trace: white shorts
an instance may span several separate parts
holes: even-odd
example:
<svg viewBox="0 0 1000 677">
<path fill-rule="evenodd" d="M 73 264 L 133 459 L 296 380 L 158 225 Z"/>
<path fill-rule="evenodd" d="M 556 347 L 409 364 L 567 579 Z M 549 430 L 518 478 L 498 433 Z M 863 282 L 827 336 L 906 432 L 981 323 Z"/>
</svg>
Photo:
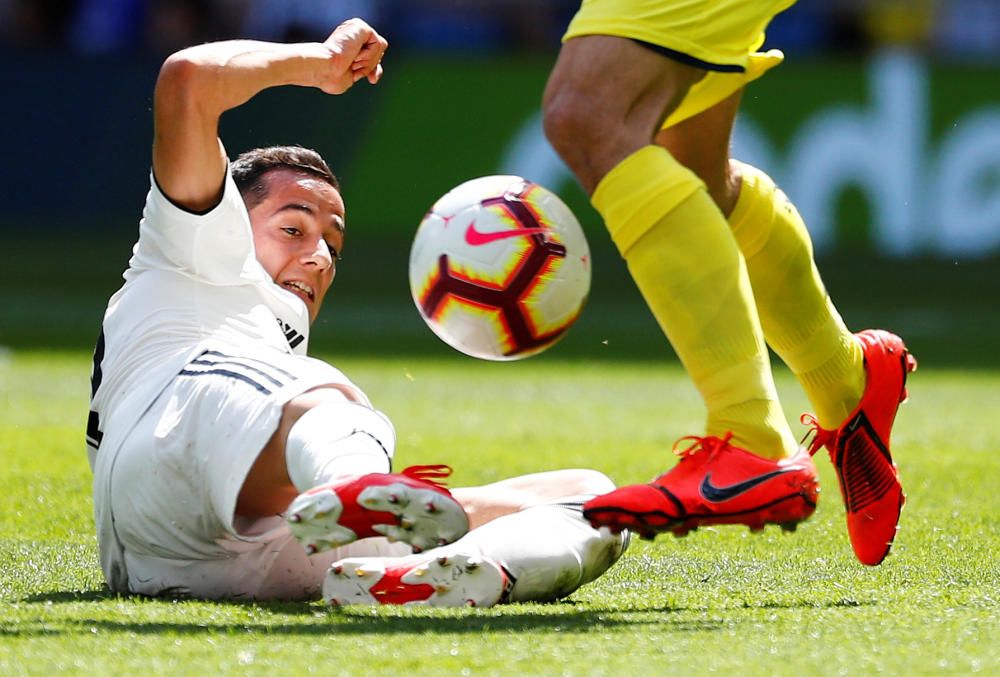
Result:
<svg viewBox="0 0 1000 677">
<path fill-rule="evenodd" d="M 111 467 L 108 499 L 116 543 L 101 543 L 101 548 L 115 547 L 117 564 L 127 572 L 127 592 L 151 595 L 186 595 L 202 598 L 295 599 L 317 597 L 329 563 L 344 556 L 409 554 L 409 546 L 370 538 L 308 558 L 279 516 L 251 521 L 234 515 L 237 498 L 251 466 L 279 424 L 284 404 L 299 394 L 324 383 L 322 369 L 312 364 L 309 379 L 247 358 L 198 357 L 168 385 L 127 436 Z M 388 472 L 390 460 L 383 453 L 373 454 L 370 472 Z M 123 587 L 124 579 L 117 583 L 109 577 L 112 588 Z"/>
</svg>

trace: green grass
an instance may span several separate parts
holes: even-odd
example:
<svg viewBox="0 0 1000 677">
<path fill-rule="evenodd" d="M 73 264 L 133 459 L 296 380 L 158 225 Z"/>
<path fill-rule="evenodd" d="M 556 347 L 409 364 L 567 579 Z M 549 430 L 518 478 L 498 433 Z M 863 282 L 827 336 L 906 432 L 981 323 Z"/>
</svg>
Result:
<svg viewBox="0 0 1000 677">
<path fill-rule="evenodd" d="M 0 357 L 0 460 L 3 468 L 0 498 L 0 674 L 90 673 L 407 674 L 698 674 L 715 671 L 742 674 L 997 674 L 1000 668 L 1000 493 L 995 489 L 1000 470 L 1000 372 L 922 370 L 912 379 L 912 401 L 902 409 L 894 442 L 909 496 L 894 554 L 879 568 L 865 568 L 853 561 L 843 525 L 843 510 L 829 463 L 820 463 L 825 492 L 817 514 L 792 536 L 771 528 L 757 536 L 741 528 L 703 529 L 686 538 L 636 543 L 607 575 L 559 603 L 476 610 L 329 609 L 320 604 L 243 604 L 159 601 L 111 596 L 103 587 L 92 530 L 90 480 L 83 444 L 89 358 L 84 352 L 12 352 Z M 523 472 L 569 466 L 598 467 L 619 482 L 641 481 L 670 465 L 672 438 L 697 430 L 702 412 L 683 374 L 672 362 L 565 362 L 548 355 L 521 363 L 494 366 L 457 357 L 369 359 L 354 357 L 337 361 L 394 420 L 400 433 L 398 464 L 442 461 L 455 466 L 454 484 L 483 482 Z M 790 415 L 805 406 L 802 396 L 785 373 L 778 381 Z"/>
</svg>

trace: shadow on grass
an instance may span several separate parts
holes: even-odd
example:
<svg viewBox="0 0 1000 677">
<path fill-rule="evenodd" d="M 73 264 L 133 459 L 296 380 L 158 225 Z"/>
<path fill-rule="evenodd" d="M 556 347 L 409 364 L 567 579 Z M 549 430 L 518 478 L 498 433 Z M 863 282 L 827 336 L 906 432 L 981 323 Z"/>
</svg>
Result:
<svg viewBox="0 0 1000 677">
<path fill-rule="evenodd" d="M 545 613 L 532 610 L 521 613 L 497 615 L 480 611 L 460 612 L 442 611 L 450 615 L 418 616 L 372 615 L 369 609 L 333 610 L 328 613 L 316 613 L 316 608 L 310 608 L 313 617 L 308 624 L 288 624 L 276 619 L 274 623 L 243 623 L 139 622 L 134 620 L 80 619 L 23 623 L 13 627 L 0 627 L 0 637 L 70 636 L 109 633 L 148 635 L 232 636 L 261 635 L 276 637 L 303 637 L 338 635 L 371 636 L 423 634 L 457 635 L 480 634 L 484 632 L 518 632 L 585 633 L 643 626 L 666 627 L 675 632 L 706 632 L 717 631 L 731 625 L 731 621 L 708 619 L 671 619 L 662 612 L 653 611 L 633 612 L 612 612 L 590 610 L 566 613 Z"/>
<path fill-rule="evenodd" d="M 20 602 L 35 603 L 52 604 L 88 602 L 97 602 L 120 598 L 120 596 L 112 592 L 107 588 L 92 590 L 64 591 L 45 593 L 40 593 L 24 597 L 19 600 Z"/>
<path fill-rule="evenodd" d="M 747 603 L 729 610 L 732 614 L 719 619 L 682 617 L 688 612 L 703 614 L 704 608 L 669 607 L 593 608 L 581 609 L 571 600 L 545 604 L 510 605 L 487 610 L 412 609 L 417 615 L 407 615 L 411 610 L 395 609 L 385 614 L 369 607 L 330 608 L 307 602 L 189 601 L 195 604 L 250 608 L 272 612 L 277 615 L 298 615 L 309 620 L 289 624 L 276 617 L 273 622 L 194 623 L 186 621 L 138 621 L 131 617 L 117 620 L 86 618 L 20 623 L 13 627 L 0 627 L 0 637 L 64 636 L 106 633 L 192 635 L 231 635 L 235 633 L 286 636 L 417 634 L 426 633 L 446 635 L 525 631 L 567 633 L 653 626 L 674 632 L 714 632 L 747 620 L 739 617 L 740 612 L 769 609 L 850 608 L 872 604 L 845 599 L 822 604 L 803 601 L 770 601 L 759 604 Z M 111 600 L 136 601 L 145 604 L 177 604 L 183 601 L 119 595 L 105 590 L 48 593 L 26 597 L 21 601 L 41 604 L 102 602 Z"/>
<path fill-rule="evenodd" d="M 99 602 L 115 600 L 155 604 L 160 603 L 165 605 L 181 603 L 210 604 L 224 607 L 249 608 L 261 609 L 287 615 L 314 615 L 317 609 L 309 602 L 256 602 L 236 599 L 224 600 L 200 600 L 187 597 L 174 597 L 167 595 L 156 597 L 115 593 L 106 587 L 100 589 L 75 591 L 61 591 L 35 594 L 24 597 L 17 601 L 34 604 L 65 604 Z"/>
</svg>

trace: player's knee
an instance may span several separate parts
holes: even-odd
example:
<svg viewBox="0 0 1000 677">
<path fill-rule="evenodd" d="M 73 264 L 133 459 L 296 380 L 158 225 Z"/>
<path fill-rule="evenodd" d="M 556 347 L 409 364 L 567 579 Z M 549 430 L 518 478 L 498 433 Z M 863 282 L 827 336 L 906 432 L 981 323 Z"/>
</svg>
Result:
<svg viewBox="0 0 1000 677">
<path fill-rule="evenodd" d="M 383 449 L 386 456 L 391 460 L 395 446 L 395 430 L 388 418 L 382 413 L 365 405 L 341 399 L 321 402 L 313 406 L 297 420 L 291 429 L 290 436 L 301 437 L 308 441 L 317 440 L 330 443 L 360 434 L 370 437 Z"/>
<path fill-rule="evenodd" d="M 549 143 L 575 175 L 587 192 L 592 192 L 604 175 L 624 157 L 637 148 L 649 142 L 648 134 L 644 136 L 641 129 L 624 129 L 621 123 L 623 112 L 605 101 L 596 99 L 585 92 L 565 88 L 547 96 L 543 106 L 543 128 Z"/>
<path fill-rule="evenodd" d="M 313 405 L 295 421 L 288 433 L 285 445 L 285 460 L 288 477 L 300 492 L 336 477 L 389 471 L 395 448 L 395 431 L 390 421 L 384 414 L 365 405 L 342 398 L 325 398 Z"/>
<path fill-rule="evenodd" d="M 290 399 L 284 406 L 282 414 L 282 423 L 287 426 L 291 426 L 304 414 L 314 408 L 329 403 L 337 404 L 347 401 L 356 401 L 349 392 L 335 385 L 328 385 L 309 390 Z"/>
<path fill-rule="evenodd" d="M 567 479 L 574 488 L 573 494 L 580 495 L 601 495 L 612 491 L 616 488 L 614 482 L 605 474 L 596 470 L 586 469 L 574 469 L 565 471 L 570 474 Z"/>
<path fill-rule="evenodd" d="M 566 86 L 558 87 L 548 93 L 543 104 L 543 126 L 547 139 L 560 156 L 570 164 L 576 156 L 597 153 L 600 140 L 607 137 L 607 131 L 601 119 L 600 112 L 586 94 Z"/>
<path fill-rule="evenodd" d="M 586 490 L 580 493 L 593 494 L 605 494 L 615 489 L 615 483 L 610 480 L 612 479 L 603 473 L 596 470 L 580 470 L 580 483 L 586 486 Z"/>
</svg>

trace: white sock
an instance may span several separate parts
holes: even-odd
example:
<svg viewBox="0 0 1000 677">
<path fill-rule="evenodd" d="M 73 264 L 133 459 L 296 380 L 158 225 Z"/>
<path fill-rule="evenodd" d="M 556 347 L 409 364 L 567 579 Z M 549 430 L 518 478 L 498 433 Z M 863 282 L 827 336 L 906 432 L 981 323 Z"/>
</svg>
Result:
<svg viewBox="0 0 1000 677">
<path fill-rule="evenodd" d="M 285 447 L 286 466 L 292 483 L 301 493 L 316 486 L 328 483 L 339 477 L 389 472 L 395 445 L 395 434 L 392 424 L 385 415 L 364 405 L 346 400 L 341 401 L 323 402 L 302 415 L 290 429 Z"/>
<path fill-rule="evenodd" d="M 582 585 L 596 579 L 614 564 L 628 546 L 629 533 L 617 534 L 595 530 L 582 516 L 582 504 L 592 496 L 574 496 L 536 506 L 498 518 L 472 531 L 451 545 L 438 549 L 444 554 L 450 551 L 465 552 L 472 550 L 501 563 L 515 580 L 507 601 L 549 601 L 567 596 Z"/>
</svg>

